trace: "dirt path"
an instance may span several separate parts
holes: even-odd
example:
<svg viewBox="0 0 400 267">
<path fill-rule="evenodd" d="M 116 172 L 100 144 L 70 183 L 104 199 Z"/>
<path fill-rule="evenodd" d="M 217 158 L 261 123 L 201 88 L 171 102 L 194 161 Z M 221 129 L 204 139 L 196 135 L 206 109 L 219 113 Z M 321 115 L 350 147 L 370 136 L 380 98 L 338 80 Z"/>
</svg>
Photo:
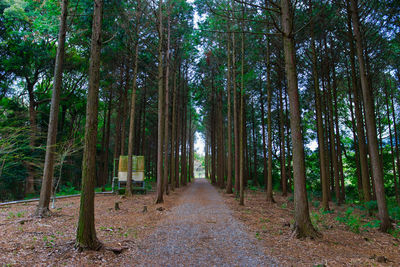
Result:
<svg viewBox="0 0 400 267">
<path fill-rule="evenodd" d="M 177 204 L 159 224 L 153 233 L 145 240 L 138 244 L 139 248 L 138 253 L 131 262 L 136 262 L 143 266 L 240 266 L 265 266 L 276 265 L 275 261 L 263 254 L 264 249 L 260 242 L 248 234 L 244 225 L 232 217 L 232 212 L 224 203 L 222 197 L 218 194 L 217 190 L 204 179 L 197 179 L 180 197 Z"/>
</svg>

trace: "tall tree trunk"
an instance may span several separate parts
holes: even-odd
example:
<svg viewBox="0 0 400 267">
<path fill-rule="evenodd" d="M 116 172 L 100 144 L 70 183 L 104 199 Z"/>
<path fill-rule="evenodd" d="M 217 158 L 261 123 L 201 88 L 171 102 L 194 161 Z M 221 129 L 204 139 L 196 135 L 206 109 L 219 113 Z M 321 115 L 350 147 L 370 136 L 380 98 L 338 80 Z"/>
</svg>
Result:
<svg viewBox="0 0 400 267">
<path fill-rule="evenodd" d="M 172 111 L 172 125 L 171 132 L 172 130 L 171 145 L 171 190 L 173 191 L 175 190 L 176 178 L 177 173 L 176 172 L 176 158 L 179 158 L 179 154 L 176 151 L 177 144 L 176 140 L 177 132 L 177 121 L 176 117 L 177 103 L 177 93 L 176 74 L 174 70 L 172 77 L 173 75 L 173 82 Z"/>
<path fill-rule="evenodd" d="M 105 184 L 106 186 L 109 170 L 109 155 L 110 135 L 112 106 L 113 90 L 114 89 L 110 88 L 110 92 L 108 105 L 107 120 L 105 136 L 104 150 L 103 167 L 103 176 L 102 183 L 103 189 L 105 192 Z"/>
<path fill-rule="evenodd" d="M 189 134 L 190 132 L 189 139 L 189 177 L 189 182 L 191 182 L 194 177 L 194 138 L 195 130 L 193 120 L 193 115 L 191 111 L 190 116 L 190 129 Z"/>
<path fill-rule="evenodd" d="M 255 110 L 254 106 L 252 106 L 252 132 L 253 150 L 253 168 L 252 181 L 254 186 L 256 186 L 258 185 L 257 176 L 257 146 L 256 129 Z"/>
<path fill-rule="evenodd" d="M 335 64 L 332 64 L 333 93 L 334 107 L 335 126 L 336 146 L 338 165 L 340 184 L 340 203 L 343 203 L 345 200 L 345 187 L 344 180 L 343 165 L 342 156 L 341 141 L 339 127 L 339 117 L 338 113 L 337 96 L 337 84 L 336 75 Z M 332 45 L 331 43 L 332 62 L 334 57 L 333 52 Z"/>
<path fill-rule="evenodd" d="M 325 85 L 324 74 L 323 72 L 322 79 L 322 87 L 323 97 L 322 95 L 324 109 L 323 111 L 325 124 L 324 135 L 324 142 L 325 140 L 324 146 L 327 153 L 325 153 L 326 160 L 327 164 L 326 163 L 327 182 L 327 187 L 329 192 L 328 196 L 330 202 L 332 199 L 332 193 L 334 189 L 334 187 L 332 161 L 330 150 L 330 144 L 329 125 L 330 127 L 329 120 L 327 95 Z"/>
<path fill-rule="evenodd" d="M 165 149 L 164 160 L 164 170 L 163 177 L 164 181 L 163 183 L 164 189 L 166 194 L 169 195 L 168 175 L 169 171 L 168 161 L 169 157 L 169 101 L 169 68 L 170 64 L 169 60 L 170 54 L 170 18 L 169 13 L 167 19 L 168 24 L 167 29 L 167 47 L 166 56 L 165 89 L 165 112 L 164 135 L 164 145 Z"/>
<path fill-rule="evenodd" d="M 267 156 L 266 149 L 267 149 L 266 145 L 266 141 L 265 120 L 265 110 L 264 105 L 262 88 L 261 79 L 260 80 L 260 97 L 261 115 L 262 135 L 263 158 L 263 178 L 266 191 L 268 188 L 268 184 L 267 165 Z"/>
<path fill-rule="evenodd" d="M 163 45 L 163 22 L 162 9 L 163 1 L 159 0 L 159 30 L 158 28 L 159 33 L 158 56 L 158 127 L 157 150 L 157 196 L 156 203 L 163 203 L 163 151 L 164 153 L 163 144 L 163 130 L 164 114 L 163 110 L 164 104 L 163 79 L 163 55 L 162 51 Z"/>
<path fill-rule="evenodd" d="M 283 93 L 282 86 L 279 86 L 279 104 L 280 102 L 279 109 L 279 117 L 280 123 L 279 121 L 280 133 L 280 143 L 281 173 L 282 194 L 282 195 L 287 197 L 287 180 L 286 165 L 285 144 L 285 136 L 284 121 L 283 108 L 284 110 L 283 101 Z"/>
<path fill-rule="evenodd" d="M 224 157 L 225 153 L 224 149 L 223 134 L 224 126 L 223 128 L 222 107 L 222 90 L 220 89 L 218 93 L 217 100 L 217 121 L 218 125 L 216 125 L 217 127 L 217 145 L 218 151 L 217 149 L 218 163 L 218 185 L 222 190 L 224 187 Z"/>
<path fill-rule="evenodd" d="M 123 82 L 123 69 L 125 65 L 123 63 L 120 68 L 120 78 L 119 99 L 119 103 L 117 115 L 115 125 L 115 134 L 114 147 L 114 151 L 113 156 L 114 154 L 114 159 L 118 159 L 121 154 L 121 124 L 123 113 L 123 107 L 122 103 L 124 95 Z"/>
<path fill-rule="evenodd" d="M 227 45 L 227 110 L 227 139 L 228 145 L 227 174 L 227 180 L 226 193 L 231 194 L 233 193 L 232 186 L 232 136 L 231 113 L 231 60 L 231 39 L 230 34 L 228 34 Z M 228 32 L 229 30 L 229 25 L 228 27 Z"/>
<path fill-rule="evenodd" d="M 182 142 L 181 155 L 182 159 L 181 172 L 181 182 L 184 187 L 187 183 L 187 123 L 187 114 L 188 110 L 187 105 L 187 98 L 186 83 L 187 81 L 184 77 L 183 82 L 183 87 L 182 85 L 183 91 L 183 106 L 182 127 Z"/>
<path fill-rule="evenodd" d="M 329 130 L 330 148 L 332 164 L 333 167 L 335 196 L 336 196 L 337 205 L 341 205 L 340 188 L 339 179 L 338 159 L 336 150 L 335 141 L 336 140 L 334 130 L 334 122 L 332 94 L 331 81 L 329 66 L 328 54 L 326 57 L 327 62 L 326 63 L 326 69 L 327 91 L 327 101 L 329 121 Z M 325 38 L 324 43 L 325 47 L 325 51 L 327 54 L 327 43 Z"/>
<path fill-rule="evenodd" d="M 371 193 L 369 173 L 368 166 L 367 153 L 363 119 L 358 86 L 357 81 L 357 77 L 355 65 L 355 54 L 353 40 L 353 33 L 351 25 L 351 13 L 349 9 L 348 11 L 347 23 L 348 29 L 348 33 L 350 49 L 350 62 L 351 66 L 352 86 L 354 98 L 355 113 L 356 121 L 356 125 L 358 141 L 358 147 L 360 158 L 361 175 L 362 183 L 362 194 L 365 202 L 371 201 Z"/>
<path fill-rule="evenodd" d="M 384 187 L 382 163 L 380 163 L 378 146 L 376 126 L 374 108 L 374 103 L 371 95 L 369 82 L 366 73 L 363 52 L 361 35 L 359 22 L 357 2 L 356 0 L 351 0 L 351 7 L 353 27 L 356 41 L 356 48 L 359 65 L 361 80 L 361 84 L 365 109 L 365 116 L 367 128 L 368 143 L 370 154 L 372 170 L 372 174 L 374 182 L 376 195 L 377 199 L 379 220 L 381 220 L 380 230 L 383 232 L 387 232 L 391 227 L 390 221 L 387 208 Z"/>
<path fill-rule="evenodd" d="M 285 108 L 285 117 L 286 133 L 287 161 L 287 171 L 286 169 L 288 184 L 289 189 L 290 191 L 294 183 L 293 179 L 292 164 L 292 153 L 290 141 L 290 135 L 291 137 L 290 130 L 290 125 L 289 112 L 288 101 L 287 90 L 284 90 Z"/>
<path fill-rule="evenodd" d="M 130 69 L 127 65 L 126 67 L 125 86 L 124 86 L 122 102 L 122 109 L 121 128 L 121 149 L 120 154 L 123 155 L 127 155 L 125 154 L 126 148 L 125 149 L 126 142 L 126 121 L 128 106 L 128 92 L 130 76 L 129 69 Z"/>
<path fill-rule="evenodd" d="M 139 41 L 138 34 L 139 30 L 139 26 L 137 24 L 136 27 L 135 34 L 137 38 L 134 48 L 134 68 L 132 84 L 131 100 L 130 109 L 129 135 L 128 140 L 128 161 L 127 180 L 125 193 L 128 197 L 132 196 L 132 182 L 133 160 L 132 161 L 134 146 L 135 122 L 135 113 L 137 89 L 137 75 L 138 67 Z M 139 6 L 136 11 L 136 21 L 138 21 L 140 11 Z"/>
<path fill-rule="evenodd" d="M 215 106 L 216 104 L 215 98 L 214 77 L 214 73 L 212 70 L 211 85 L 211 112 L 210 121 L 211 127 L 210 126 L 211 141 L 211 182 L 212 184 L 216 184 L 216 126 L 215 128 L 216 120 L 216 110 Z"/>
<path fill-rule="evenodd" d="M 147 79 L 145 78 L 144 86 L 143 99 L 143 117 L 142 124 L 141 145 L 140 153 L 138 154 L 145 155 L 146 134 L 145 135 L 146 129 L 146 119 L 147 95 Z"/>
<path fill-rule="evenodd" d="M 34 86 L 37 80 L 35 77 L 33 82 L 28 79 L 26 79 L 27 84 L 27 88 L 29 100 L 29 122 L 30 126 L 29 141 L 29 145 L 32 152 L 34 151 L 36 142 L 36 136 L 38 131 L 37 122 L 37 117 L 36 102 L 34 96 Z M 26 164 L 28 175 L 25 186 L 25 194 L 31 194 L 35 193 L 34 182 L 35 184 L 35 171 L 32 162 L 26 162 Z"/>
<path fill-rule="evenodd" d="M 399 189 L 398 187 L 396 170 L 395 157 L 393 142 L 393 138 L 391 126 L 390 112 L 389 103 L 389 95 L 387 91 L 387 85 L 385 80 L 385 92 L 386 106 L 388 125 L 389 130 L 390 144 L 392 160 L 393 180 L 394 184 L 394 188 L 396 200 L 397 203 L 400 203 L 399 193 Z M 396 142 L 398 141 L 396 140 L 395 140 Z"/>
<path fill-rule="evenodd" d="M 84 150 L 82 168 L 82 183 L 80 205 L 79 217 L 76 240 L 76 246 L 80 249 L 98 250 L 101 245 L 96 236 L 94 216 L 94 189 L 96 177 L 96 150 L 97 132 L 98 100 L 100 76 L 100 63 L 101 41 L 101 30 L 102 18 L 103 0 L 94 0 L 94 11 L 92 27 L 91 49 L 91 53 L 89 69 L 89 88 L 87 100 L 86 117 Z"/>
<path fill-rule="evenodd" d="M 317 131 L 317 135 L 319 152 L 320 170 L 320 176 L 322 191 L 322 207 L 325 211 L 329 209 L 329 190 L 327 180 L 326 166 L 325 145 L 322 115 L 320 93 L 319 84 L 319 80 L 317 62 L 317 58 L 315 41 L 314 32 L 314 24 L 312 19 L 310 23 L 311 31 L 311 39 L 312 61 L 312 71 L 314 86 L 314 94 L 316 115 Z M 312 14 L 312 1 L 310 0 L 309 1 L 310 14 Z"/>
<path fill-rule="evenodd" d="M 400 157 L 398 141 L 397 129 L 395 113 L 394 104 L 394 98 L 392 93 L 391 96 L 391 105 L 393 121 L 394 129 L 394 134 L 395 146 L 397 162 L 397 172 L 399 176 L 399 179 L 397 183 L 399 187 L 400 185 Z M 400 199 L 397 199 L 397 202 L 400 207 Z"/>
<path fill-rule="evenodd" d="M 62 81 L 62 77 L 64 58 L 66 31 L 67 26 L 66 22 L 68 10 L 68 0 L 63 0 L 61 8 L 60 25 L 57 51 L 54 74 L 54 79 L 49 121 L 46 151 L 43 175 L 42 184 L 39 203 L 36 210 L 35 215 L 41 217 L 46 216 L 49 212 L 49 204 L 50 200 L 52 183 L 54 172 L 54 163 L 56 139 L 57 134 L 58 118 L 60 98 Z"/>
<path fill-rule="evenodd" d="M 272 183 L 272 96 L 271 75 L 270 52 L 270 43 L 268 38 L 267 40 L 267 63 L 266 61 L 267 69 L 267 92 L 268 112 L 267 116 L 268 134 L 268 156 L 267 181 L 266 200 L 269 202 L 275 202 L 273 198 Z M 284 185 L 285 187 L 284 189 L 286 192 L 283 193 L 287 193 L 286 189 L 286 182 Z"/>
<path fill-rule="evenodd" d="M 311 222 L 309 215 L 308 202 L 307 198 L 305 169 L 304 152 L 303 142 L 301 128 L 301 119 L 297 75 L 295 55 L 295 49 L 293 31 L 293 21 L 292 12 L 293 8 L 290 0 L 281 0 L 282 21 L 285 62 L 285 66 L 288 85 L 288 91 L 290 107 L 290 122 L 293 151 L 294 191 L 294 199 L 295 207 L 294 211 L 295 221 L 295 230 L 298 238 L 307 236 L 312 237 L 316 237 L 320 235 L 314 228 Z"/>
<path fill-rule="evenodd" d="M 181 103 L 181 99 L 179 93 L 178 89 L 177 91 L 176 100 L 177 102 L 176 107 L 178 110 L 176 113 L 176 125 L 177 123 L 176 130 L 176 135 L 175 154 L 176 154 L 175 161 L 175 174 L 176 180 L 175 187 L 179 188 L 180 184 L 180 178 L 179 165 L 181 157 L 179 156 L 180 148 L 180 141 L 181 129 L 182 125 L 180 117 L 181 117 L 183 112 L 180 112 Z M 179 85 L 181 85 L 181 66 L 179 66 L 179 71 L 178 75 L 179 79 Z"/>
<path fill-rule="evenodd" d="M 239 127 L 238 108 L 237 90 L 236 75 L 236 64 L 235 37 L 235 33 L 232 33 L 232 66 L 233 94 L 233 98 L 234 106 L 233 110 L 234 116 L 234 149 L 235 153 L 234 157 L 235 167 L 235 187 L 234 185 L 236 195 L 239 195 L 240 185 L 240 168 L 239 163 L 240 165 L 239 159 L 240 161 L 239 146 Z"/>
<path fill-rule="evenodd" d="M 355 150 L 355 157 L 356 169 L 357 183 L 359 195 L 359 200 L 361 201 L 363 200 L 362 189 L 361 171 L 360 160 L 360 155 L 358 147 L 355 143 L 358 143 L 358 138 L 356 134 L 356 129 L 354 113 L 353 108 L 353 103 L 352 94 L 351 96 L 352 89 L 350 80 L 350 76 L 347 68 L 347 76 L 348 90 L 349 102 L 350 106 L 349 106 L 351 118 L 352 125 L 353 141 L 354 146 Z"/>
<path fill-rule="evenodd" d="M 244 148 L 246 140 L 245 139 L 244 127 L 245 123 L 245 115 L 244 110 L 245 100 L 244 93 L 245 95 L 244 82 L 244 53 L 245 49 L 244 40 L 244 31 L 243 20 L 242 22 L 242 27 L 241 50 L 241 83 L 240 102 L 240 106 L 239 125 L 240 129 L 239 130 L 239 183 L 240 199 L 239 204 L 244 206 L 244 167 L 245 169 L 244 162 Z M 244 16 L 244 6 L 243 8 L 243 18 Z"/>
</svg>

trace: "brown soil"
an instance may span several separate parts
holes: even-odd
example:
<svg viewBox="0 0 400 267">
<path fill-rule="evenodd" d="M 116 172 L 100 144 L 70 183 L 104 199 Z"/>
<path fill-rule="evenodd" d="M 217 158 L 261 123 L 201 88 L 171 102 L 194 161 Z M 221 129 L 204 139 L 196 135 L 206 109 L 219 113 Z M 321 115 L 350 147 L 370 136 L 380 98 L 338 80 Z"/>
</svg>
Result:
<svg viewBox="0 0 400 267">
<path fill-rule="evenodd" d="M 331 203 L 334 213 L 321 215 L 316 223 L 324 238 L 316 240 L 299 240 L 293 237 L 291 228 L 293 215 L 293 202 L 276 194 L 274 204 L 265 203 L 265 192 L 246 191 L 245 206 L 240 206 L 235 198 L 220 191 L 221 194 L 204 180 L 198 180 L 190 185 L 177 190 L 164 199 L 164 204 L 154 205 L 155 194 L 136 195 L 131 198 L 124 198 L 112 195 L 96 195 L 96 227 L 98 238 L 104 245 L 103 250 L 78 252 L 74 248 L 74 243 L 79 204 L 79 197 L 58 200 L 52 217 L 37 219 L 29 216 L 34 212 L 37 202 L 0 207 L 0 261 L 1 265 L 22 266 L 46 266 L 50 265 L 85 266 L 157 266 L 161 265 L 176 266 L 267 266 L 277 263 L 284 266 L 400 266 L 399 240 L 390 235 L 371 229 L 357 234 L 350 231 L 347 226 L 335 220 L 339 213 L 346 210 L 347 206 L 337 207 Z M 114 210 L 115 202 L 120 202 L 120 210 Z M 312 206 L 312 214 L 317 214 L 318 210 Z M 147 212 L 142 211 L 147 205 Z"/>
<path fill-rule="evenodd" d="M 232 216 L 232 210 L 228 208 L 215 188 L 205 179 L 197 179 L 177 200 L 176 205 L 166 217 L 162 219 L 153 233 L 140 244 L 140 249 L 135 257 L 139 266 L 257 266 L 277 266 L 276 261 L 265 253 L 262 245 L 254 236 L 249 234 L 245 225 Z"/>
<path fill-rule="evenodd" d="M 364 229 L 359 233 L 351 232 L 348 226 L 337 221 L 339 213 L 343 214 L 349 206 L 337 206 L 333 203 L 329 204 L 334 213 L 328 214 L 321 214 L 317 208 L 311 207 L 311 215 L 318 214 L 319 220 L 313 220 L 323 235 L 322 239 L 312 240 L 308 239 L 300 240 L 293 237 L 293 202 L 279 195 L 274 196 L 276 203 L 267 203 L 265 199 L 265 192 L 246 190 L 245 206 L 240 206 L 238 200 L 232 195 L 228 195 L 219 190 L 224 197 L 225 203 L 234 211 L 233 216 L 246 224 L 257 238 L 262 241 L 265 248 L 265 254 L 272 256 L 281 264 L 287 266 L 400 266 L 400 240 L 388 234 L 382 233 L 375 229 Z M 366 217 L 363 222 L 372 221 L 372 217 Z M 356 208 L 355 212 L 361 213 Z"/>
<path fill-rule="evenodd" d="M 146 195 L 135 195 L 131 198 L 126 198 L 114 195 L 96 195 L 95 204 L 96 229 L 98 239 L 105 245 L 101 251 L 89 251 L 79 252 L 74 249 L 74 245 L 79 207 L 79 197 L 57 200 L 56 206 L 51 217 L 40 219 L 31 217 L 35 210 L 37 203 L 35 202 L 0 207 L 0 261 L 1 265 L 20 266 L 46 266 L 50 265 L 73 266 L 91 266 L 106 265 L 111 266 L 118 265 L 122 261 L 129 262 L 132 255 L 137 253 L 139 242 L 152 232 L 159 221 L 166 216 L 178 197 L 187 188 L 180 188 L 166 197 L 164 204 L 155 205 L 155 193 L 151 192 Z M 120 202 L 120 210 L 114 210 L 116 201 Z M 143 212 L 144 206 L 147 206 L 147 212 Z M 163 206 L 162 211 L 156 209 Z"/>
</svg>

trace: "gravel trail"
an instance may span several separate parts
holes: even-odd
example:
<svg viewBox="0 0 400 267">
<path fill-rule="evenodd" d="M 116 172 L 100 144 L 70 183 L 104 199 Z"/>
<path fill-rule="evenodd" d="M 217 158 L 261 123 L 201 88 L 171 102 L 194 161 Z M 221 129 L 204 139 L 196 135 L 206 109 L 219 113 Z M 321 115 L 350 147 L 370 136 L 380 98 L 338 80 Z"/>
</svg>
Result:
<svg viewBox="0 0 400 267">
<path fill-rule="evenodd" d="M 196 179 L 182 195 L 179 199 L 177 204 L 159 224 L 153 233 L 145 240 L 139 243 L 139 252 L 135 257 L 135 261 L 139 262 L 141 266 L 261 266 L 276 266 L 275 261 L 264 254 L 262 245 L 253 237 L 246 232 L 246 227 L 232 216 L 232 211 L 224 204 L 223 199 L 218 193 L 216 189 L 204 179 Z"/>
</svg>

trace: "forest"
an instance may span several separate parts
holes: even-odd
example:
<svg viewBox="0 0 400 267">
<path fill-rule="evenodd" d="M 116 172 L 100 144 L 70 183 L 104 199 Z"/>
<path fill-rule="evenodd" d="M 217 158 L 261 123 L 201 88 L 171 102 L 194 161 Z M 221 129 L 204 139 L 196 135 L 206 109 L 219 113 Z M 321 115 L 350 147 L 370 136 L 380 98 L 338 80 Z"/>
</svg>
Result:
<svg viewBox="0 0 400 267">
<path fill-rule="evenodd" d="M 139 253 L 136 265 L 206 265 L 206 259 L 196 262 L 182 254 L 179 263 L 167 257 L 154 259 L 164 245 L 156 235 L 167 223 L 165 216 L 181 219 L 177 224 L 187 228 L 186 211 L 200 216 L 189 221 L 191 237 L 219 250 L 227 244 L 207 242 L 195 234 L 197 227 L 206 224 L 208 231 L 224 232 L 221 221 L 233 219 L 232 230 L 249 250 L 254 242 L 279 243 L 284 238 L 293 238 L 294 251 L 301 250 L 302 244 L 311 250 L 323 242 L 329 248 L 337 245 L 334 236 L 343 234 L 345 240 L 371 240 L 376 235 L 376 245 L 365 246 L 365 257 L 352 261 L 344 256 L 336 262 L 328 256 L 314 254 L 303 261 L 289 260 L 279 248 L 240 262 L 239 266 L 270 265 L 341 265 L 400 264 L 400 259 L 396 252 L 400 242 L 400 3 L 395 0 L 255 0 L 0 0 L 0 203 L 0 227 L 22 234 L 38 232 L 42 224 L 63 225 L 66 233 L 30 237 L 40 255 L 51 250 L 57 260 L 64 248 L 73 247 L 79 252 L 106 251 L 105 262 L 79 257 L 72 264 L 130 265 L 116 261 L 121 253 L 126 261 L 131 253 Z M 128 229 L 121 237 L 144 240 L 151 235 L 155 240 L 142 246 L 156 247 L 154 256 L 140 253 L 140 245 L 123 244 L 114 238 L 112 244 L 105 232 L 115 232 L 116 226 L 104 226 L 103 222 L 113 223 L 112 216 L 126 222 L 117 229 Z M 144 156 L 144 187 L 147 195 L 136 194 L 133 177 L 136 164 L 133 156 Z M 120 156 L 127 156 L 125 190 L 115 190 L 114 177 L 119 176 Z M 0 250 L 14 251 L 12 238 L 5 233 L 0 235 Z M 23 265 L 22 256 L 5 255 L 1 262 Z M 193 245 L 172 239 L 174 249 Z M 133 222 L 142 222 L 146 229 L 129 228 Z M 214 264 L 232 264 L 221 256 Z M 237 221 L 250 229 L 250 240 Z M 315 261 L 314 257 L 333 260 L 325 264 Z M 73 214 L 68 226 L 61 218 Z M 279 235 L 273 241 L 268 226 Z M 360 248 L 356 241 L 349 241 L 349 247 Z M 48 258 L 41 263 L 56 264 Z M 182 232 L 166 228 L 177 235 Z M 184 205 L 195 205 L 187 211 Z"/>
</svg>

